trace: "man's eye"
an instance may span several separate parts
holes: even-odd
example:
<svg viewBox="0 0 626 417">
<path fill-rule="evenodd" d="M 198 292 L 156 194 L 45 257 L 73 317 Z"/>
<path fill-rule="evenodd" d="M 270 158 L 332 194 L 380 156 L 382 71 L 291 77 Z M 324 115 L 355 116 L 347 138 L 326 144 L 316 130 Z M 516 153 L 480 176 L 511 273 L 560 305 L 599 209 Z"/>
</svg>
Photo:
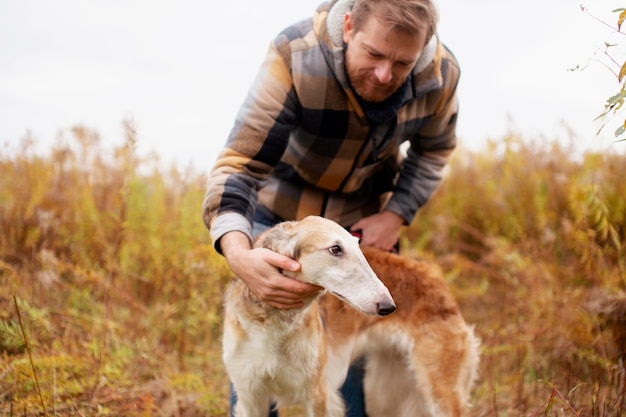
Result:
<svg viewBox="0 0 626 417">
<path fill-rule="evenodd" d="M 337 256 L 341 256 L 343 253 L 343 252 L 342 248 L 338 245 L 335 245 L 327 249 L 333 255 Z"/>
</svg>

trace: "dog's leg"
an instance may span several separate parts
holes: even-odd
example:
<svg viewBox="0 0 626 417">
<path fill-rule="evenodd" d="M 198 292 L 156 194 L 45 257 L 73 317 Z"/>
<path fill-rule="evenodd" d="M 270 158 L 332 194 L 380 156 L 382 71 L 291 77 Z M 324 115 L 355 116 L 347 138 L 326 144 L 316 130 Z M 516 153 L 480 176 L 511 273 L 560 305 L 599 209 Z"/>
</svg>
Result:
<svg viewBox="0 0 626 417">
<path fill-rule="evenodd" d="M 264 384 L 252 378 L 248 379 L 240 375 L 238 376 L 242 377 L 232 381 L 233 383 L 237 397 L 237 401 L 234 410 L 234 417 L 267 417 L 271 399 L 270 394 Z"/>
<path fill-rule="evenodd" d="M 325 378 L 325 374 L 322 368 L 315 379 L 312 382 L 304 404 L 304 417 L 344 417 L 345 411 L 343 401 L 337 389 L 333 389 Z"/>
<path fill-rule="evenodd" d="M 373 351 L 368 354 L 365 382 L 367 412 L 370 417 L 394 416 L 399 417 L 428 416 L 435 417 L 458 417 L 467 415 L 471 388 L 475 377 L 478 363 L 477 342 L 472 330 L 461 319 L 453 318 L 454 323 L 443 322 L 421 325 L 410 338 L 398 338 L 389 349 Z"/>
<path fill-rule="evenodd" d="M 478 363 L 478 342 L 473 333 L 473 328 L 467 326 L 461 317 L 457 316 L 444 321 L 447 325 L 433 323 L 423 328 L 420 333 L 428 336 L 417 340 L 411 356 L 411 365 L 423 381 L 422 386 L 426 401 L 439 416 L 464 416 L 468 414 L 470 403 L 470 393 L 476 375 Z"/>
<path fill-rule="evenodd" d="M 416 341 L 411 357 L 411 366 L 422 381 L 423 390 L 426 401 L 436 415 L 457 417 L 467 415 L 469 407 L 470 393 L 476 371 L 477 361 L 478 356 L 476 352 L 477 343 L 473 333 L 473 329 L 467 326 L 461 317 L 457 316 L 446 320 L 439 324 L 435 322 L 423 327 L 420 332 L 423 336 Z"/>
<path fill-rule="evenodd" d="M 345 407 L 344 402 L 339 393 L 333 390 L 329 392 L 326 402 L 326 407 L 325 416 L 330 417 L 345 417 Z"/>
<path fill-rule="evenodd" d="M 337 391 L 323 386 L 314 392 L 304 406 L 304 417 L 345 417 L 345 408 L 343 400 Z"/>
<path fill-rule="evenodd" d="M 264 399 L 257 398 L 253 399 L 244 396 L 238 398 L 237 404 L 235 405 L 234 416 L 237 417 L 268 417 L 268 411 L 270 408 L 270 401 L 268 397 Z"/>
<path fill-rule="evenodd" d="M 367 357 L 364 384 L 367 416 L 374 417 L 392 416 L 396 417 L 413 416 L 423 416 L 428 414 L 424 412 L 425 402 L 422 390 L 417 388 L 417 382 L 413 374 L 409 369 L 407 353 L 388 346 L 387 350 L 378 350 L 370 352 Z"/>
</svg>

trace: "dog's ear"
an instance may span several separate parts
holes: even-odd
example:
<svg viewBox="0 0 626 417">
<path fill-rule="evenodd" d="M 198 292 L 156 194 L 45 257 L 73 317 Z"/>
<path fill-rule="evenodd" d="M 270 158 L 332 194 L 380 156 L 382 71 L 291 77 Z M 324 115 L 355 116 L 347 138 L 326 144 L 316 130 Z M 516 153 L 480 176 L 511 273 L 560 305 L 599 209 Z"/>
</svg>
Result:
<svg viewBox="0 0 626 417">
<path fill-rule="evenodd" d="M 259 236 L 258 246 L 269 249 L 282 255 L 290 257 L 293 259 L 298 259 L 298 240 L 296 237 L 297 231 L 295 226 L 297 222 L 293 221 L 286 221 L 278 224 L 265 232 Z"/>
</svg>

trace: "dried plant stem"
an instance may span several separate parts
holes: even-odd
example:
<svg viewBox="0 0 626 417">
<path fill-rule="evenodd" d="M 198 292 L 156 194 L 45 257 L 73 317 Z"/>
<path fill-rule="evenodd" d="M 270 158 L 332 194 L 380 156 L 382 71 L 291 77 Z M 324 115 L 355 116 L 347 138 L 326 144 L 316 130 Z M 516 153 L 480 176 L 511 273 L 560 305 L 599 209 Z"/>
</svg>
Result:
<svg viewBox="0 0 626 417">
<path fill-rule="evenodd" d="M 42 410 L 44 417 L 48 416 L 47 415 L 43 398 L 38 379 L 37 374 L 32 357 L 29 342 L 23 326 L 21 315 L 17 301 L 17 297 L 15 296 L 13 297 L 18 318 L 20 328 L 24 341 L 35 381 L 36 387 L 40 400 Z"/>
</svg>

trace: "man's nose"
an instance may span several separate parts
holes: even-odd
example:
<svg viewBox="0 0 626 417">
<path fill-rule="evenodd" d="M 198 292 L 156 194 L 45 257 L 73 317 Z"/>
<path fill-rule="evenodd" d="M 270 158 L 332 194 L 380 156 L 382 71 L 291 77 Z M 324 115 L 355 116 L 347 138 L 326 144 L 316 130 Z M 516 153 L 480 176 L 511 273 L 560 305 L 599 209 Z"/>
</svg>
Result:
<svg viewBox="0 0 626 417">
<path fill-rule="evenodd" d="M 391 63 L 386 61 L 382 61 L 376 66 L 375 71 L 375 75 L 377 79 L 380 83 L 385 84 L 391 81 L 392 77 L 392 68 Z"/>
</svg>

